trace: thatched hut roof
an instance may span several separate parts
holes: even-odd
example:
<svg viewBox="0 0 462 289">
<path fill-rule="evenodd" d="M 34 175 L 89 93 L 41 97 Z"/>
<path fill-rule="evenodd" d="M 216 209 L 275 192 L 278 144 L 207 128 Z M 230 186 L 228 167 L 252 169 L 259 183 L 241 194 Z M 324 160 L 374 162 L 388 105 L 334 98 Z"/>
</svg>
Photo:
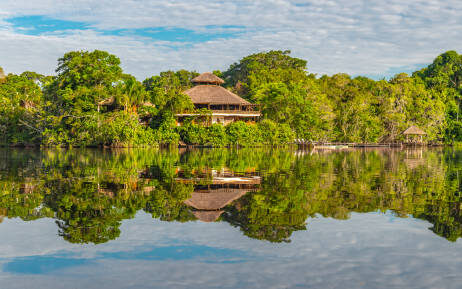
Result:
<svg viewBox="0 0 462 289">
<path fill-rule="evenodd" d="M 224 211 L 220 210 L 218 211 L 194 211 L 193 214 L 196 218 L 203 222 L 213 222 L 217 220 L 223 212 Z"/>
<path fill-rule="evenodd" d="M 227 104 L 236 105 L 251 105 L 251 103 L 242 98 L 228 90 L 220 86 L 212 85 L 199 85 L 185 91 L 184 93 L 189 96 L 194 104 L 202 104 L 223 105 Z"/>
<path fill-rule="evenodd" d="M 185 204 L 194 208 L 198 210 L 209 210 L 207 211 L 219 210 L 223 208 L 234 201 L 240 198 L 251 190 L 243 189 L 218 189 L 207 192 L 193 192 L 190 198 L 184 202 Z"/>
<path fill-rule="evenodd" d="M 193 83 L 202 84 L 214 84 L 219 85 L 224 84 L 224 80 L 220 78 L 212 73 L 208 72 L 205 72 L 198 76 L 193 79 L 192 80 Z"/>
<path fill-rule="evenodd" d="M 146 107 L 155 107 L 155 105 L 148 101 L 147 101 L 142 104 L 142 105 Z"/>
<path fill-rule="evenodd" d="M 110 98 L 103 100 L 99 102 L 98 101 L 98 105 L 103 106 L 107 106 L 112 105 L 115 101 L 115 100 L 114 96 L 111 96 Z"/>
<path fill-rule="evenodd" d="M 416 126 L 412 126 L 410 127 L 403 132 L 404 135 L 426 135 L 426 133 L 422 130 Z"/>
</svg>

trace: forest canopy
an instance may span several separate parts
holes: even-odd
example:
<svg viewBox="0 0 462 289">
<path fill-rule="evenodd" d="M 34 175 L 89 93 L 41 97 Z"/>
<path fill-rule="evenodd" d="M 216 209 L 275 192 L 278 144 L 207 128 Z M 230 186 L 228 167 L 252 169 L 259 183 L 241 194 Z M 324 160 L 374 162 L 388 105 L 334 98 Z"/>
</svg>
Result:
<svg viewBox="0 0 462 289">
<path fill-rule="evenodd" d="M 191 80 L 197 76 L 197 72 L 184 70 L 163 72 L 141 81 L 123 72 L 119 58 L 107 52 L 96 50 L 68 52 L 58 60 L 55 76 L 47 76 L 28 71 L 19 75 L 7 74 L 0 67 L 0 144 L 26 146 L 153 146 L 179 143 L 214 146 L 245 145 L 252 146 L 265 144 L 278 145 L 290 143 L 296 138 L 324 142 L 328 141 L 378 143 L 403 140 L 403 130 L 414 125 L 424 130 L 426 142 L 451 144 L 462 141 L 462 120 L 460 114 L 462 95 L 462 56 L 454 51 L 445 52 L 439 56 L 427 67 L 410 75 L 401 72 L 390 79 L 375 80 L 360 76 L 354 77 L 343 73 L 318 76 L 309 72 L 308 61 L 290 56 L 290 51 L 272 51 L 253 54 L 245 57 L 233 64 L 225 71 L 213 71 L 224 79 L 226 88 L 257 105 L 262 113 L 261 120 L 256 123 L 235 122 L 226 126 L 218 125 L 205 126 L 198 124 L 193 117 L 180 127 L 176 125 L 174 114 L 187 111 L 195 112 L 203 116 L 211 115 L 207 109 L 196 110 L 184 91 L 192 86 Z"/>
</svg>

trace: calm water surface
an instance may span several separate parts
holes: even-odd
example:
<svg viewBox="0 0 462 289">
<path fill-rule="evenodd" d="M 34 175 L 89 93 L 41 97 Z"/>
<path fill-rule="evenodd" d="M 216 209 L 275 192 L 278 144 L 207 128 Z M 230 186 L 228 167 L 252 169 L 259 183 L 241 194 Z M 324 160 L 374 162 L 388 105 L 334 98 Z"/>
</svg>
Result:
<svg viewBox="0 0 462 289">
<path fill-rule="evenodd" d="M 221 288 L 462 288 L 462 206 L 460 197 L 462 185 L 462 150 L 445 149 L 433 150 L 368 150 L 299 152 L 286 150 L 261 150 L 257 149 L 173 151 L 147 150 L 5 150 L 0 150 L 0 288 Z"/>
</svg>

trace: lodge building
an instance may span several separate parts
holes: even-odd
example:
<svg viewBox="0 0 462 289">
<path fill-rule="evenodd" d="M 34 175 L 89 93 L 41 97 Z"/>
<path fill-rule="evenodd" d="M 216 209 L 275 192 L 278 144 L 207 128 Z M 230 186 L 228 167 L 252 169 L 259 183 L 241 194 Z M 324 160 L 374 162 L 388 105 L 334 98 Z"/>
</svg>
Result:
<svg viewBox="0 0 462 289">
<path fill-rule="evenodd" d="M 205 108 L 211 111 L 211 116 L 209 120 L 207 120 L 208 124 L 213 124 L 217 123 L 225 125 L 238 120 L 247 121 L 257 121 L 260 116 L 257 105 L 251 103 L 221 86 L 225 82 L 223 80 L 212 73 L 206 72 L 193 79 L 192 82 L 195 86 L 185 91 L 184 93 L 189 96 L 196 109 L 200 109 Z M 200 114 L 196 112 L 191 113 L 184 113 L 176 114 L 178 126 L 182 124 L 185 118 L 193 116 L 199 116 Z"/>
</svg>

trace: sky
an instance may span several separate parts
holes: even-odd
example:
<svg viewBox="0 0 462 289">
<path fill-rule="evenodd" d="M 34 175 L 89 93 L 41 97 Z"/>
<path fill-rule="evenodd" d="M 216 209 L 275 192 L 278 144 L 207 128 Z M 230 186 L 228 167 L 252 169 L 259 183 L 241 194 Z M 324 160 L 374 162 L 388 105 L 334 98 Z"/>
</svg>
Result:
<svg viewBox="0 0 462 289">
<path fill-rule="evenodd" d="M 231 1 L 219 0 L 97 0 L 0 0 L 0 65 L 8 73 L 19 73 L 30 70 L 45 74 L 53 74 L 59 57 L 68 51 L 101 49 L 114 54 L 121 59 L 124 72 L 132 74 L 141 80 L 166 70 L 188 69 L 200 72 L 226 69 L 233 63 L 250 54 L 272 50 L 292 50 L 292 56 L 308 60 L 308 71 L 319 75 L 341 73 L 367 76 L 377 79 L 390 77 L 399 72 L 412 72 L 428 65 L 438 55 L 448 50 L 458 50 L 462 45 L 460 34 L 462 30 L 462 1 L 458 0 L 296 0 L 235 0 Z"/>
</svg>

